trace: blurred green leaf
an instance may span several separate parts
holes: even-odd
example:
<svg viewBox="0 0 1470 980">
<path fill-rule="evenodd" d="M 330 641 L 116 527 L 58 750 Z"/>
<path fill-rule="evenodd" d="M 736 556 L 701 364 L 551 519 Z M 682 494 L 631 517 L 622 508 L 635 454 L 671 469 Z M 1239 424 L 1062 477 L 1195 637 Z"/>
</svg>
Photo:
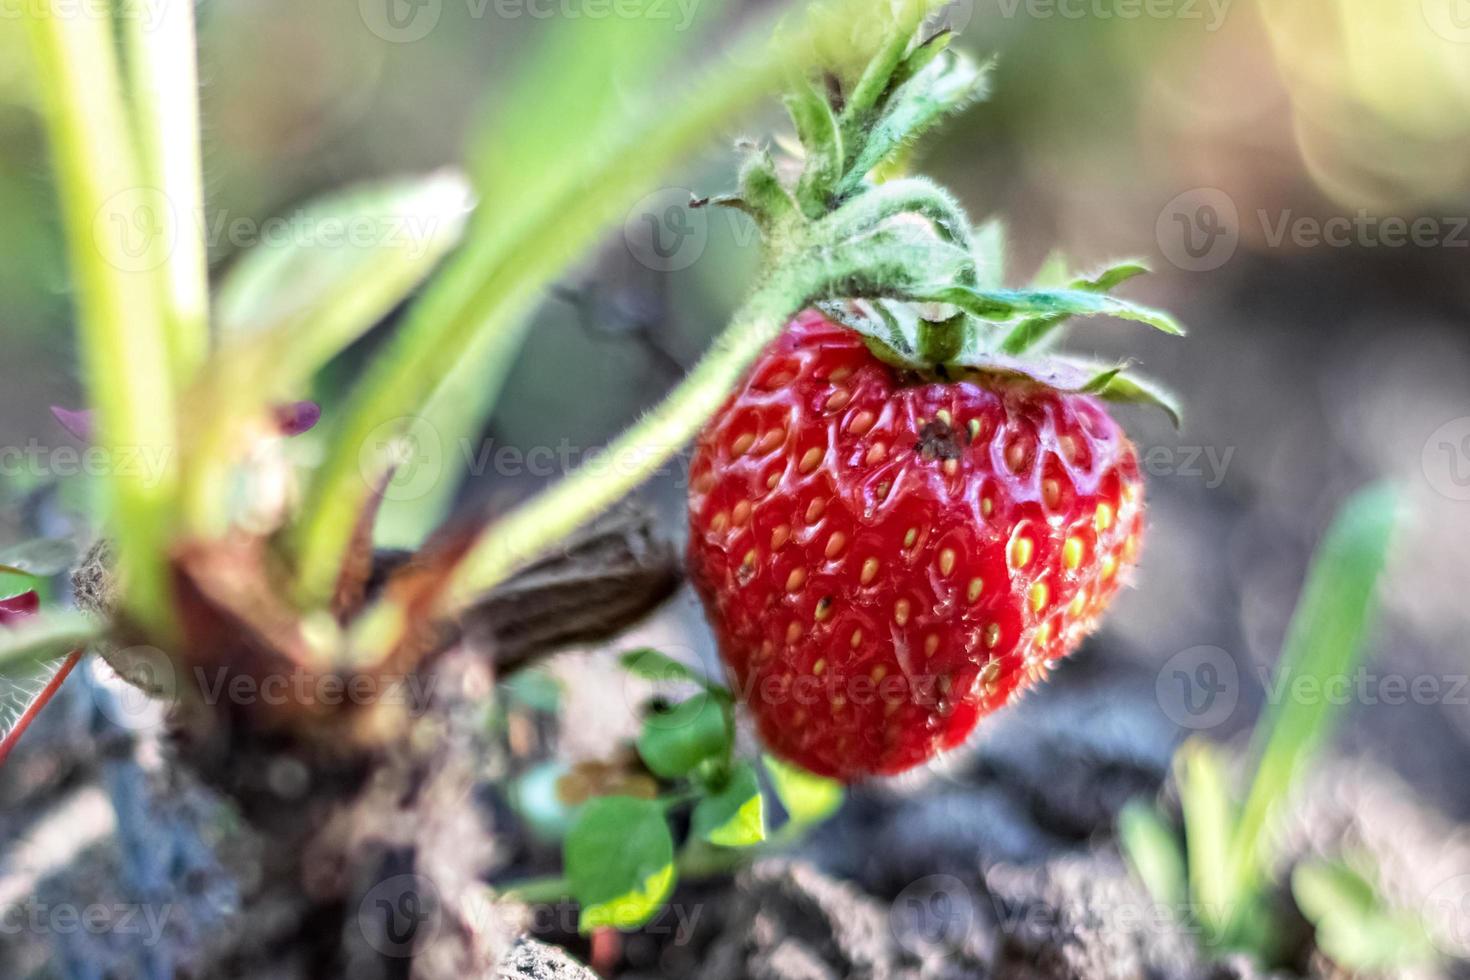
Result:
<svg viewBox="0 0 1470 980">
<path fill-rule="evenodd" d="M 1345 864 L 1328 861 L 1314 861 L 1297 865 L 1293 870 L 1291 881 L 1293 897 L 1305 917 L 1315 926 L 1318 945 L 1334 962 L 1355 972 L 1377 973 L 1431 961 L 1437 956 L 1424 923 L 1412 914 L 1390 910 L 1384 903 L 1371 882 Z"/>
<path fill-rule="evenodd" d="M 374 183 L 343 190 L 309 203 L 290 217 L 291 234 L 283 240 L 260 244 L 244 253 L 224 279 L 215 304 L 215 321 L 224 340 L 271 331 L 291 334 L 293 365 L 296 376 L 307 375 L 375 325 L 414 289 L 461 236 L 472 205 L 472 195 L 463 177 L 450 170 Z"/>
<path fill-rule="evenodd" d="M 218 533 L 228 517 L 225 488 L 239 453 L 238 425 L 276 401 L 296 397 L 317 371 L 382 320 L 416 288 L 460 238 L 471 206 L 471 193 L 462 176 L 449 170 L 428 175 L 370 184 L 339 192 L 309 205 L 291 221 L 292 233 L 281 243 L 263 244 L 245 253 L 227 278 L 217 296 L 216 317 L 222 345 L 207 369 L 208 385 L 197 393 L 203 404 L 197 409 L 207 422 L 195 453 L 190 483 L 190 515 L 196 527 Z"/>
<path fill-rule="evenodd" d="M 645 719 L 637 743 L 638 752 L 650 770 L 661 778 L 670 779 L 686 775 L 707 759 L 727 757 L 733 744 L 730 720 L 722 702 L 705 694 L 699 694 L 665 711 L 651 712 Z"/>
<path fill-rule="evenodd" d="M 726 785 L 720 791 L 699 800 L 692 814 L 692 832 L 699 838 L 723 847 L 745 847 L 759 843 L 766 838 L 764 799 L 755 771 L 749 763 L 741 762 L 734 768 Z"/>
<path fill-rule="evenodd" d="M 1135 799 L 1126 804 L 1119 814 L 1118 827 L 1121 848 L 1138 876 L 1155 902 L 1172 910 L 1182 910 L 1187 906 L 1189 891 L 1186 862 L 1178 835 L 1154 806 L 1142 800 Z"/>
<path fill-rule="evenodd" d="M 27 619 L 22 623 L 0 631 L 0 676 L 22 676 L 28 674 L 37 663 L 63 656 L 97 638 L 99 630 L 95 622 L 75 609 L 40 613 Z"/>
<path fill-rule="evenodd" d="M 75 543 L 66 539 L 36 539 L 0 551 L 0 571 L 42 577 L 48 577 L 64 573 L 72 567 L 78 557 Z"/>
<path fill-rule="evenodd" d="M 584 933 L 601 926 L 633 929 L 651 919 L 672 889 L 675 877 L 673 842 L 661 803 L 621 796 L 595 798 L 584 805 L 565 841 L 563 853 L 565 874 L 572 893 L 582 906 L 578 927 Z"/>
<path fill-rule="evenodd" d="M 1252 756 L 1258 761 L 1232 846 L 1237 886 L 1245 889 L 1259 879 L 1267 862 L 1262 839 L 1273 812 L 1288 798 L 1304 764 L 1330 734 L 1341 713 L 1329 697 L 1289 697 L 1300 679 L 1309 679 L 1319 693 L 1325 691 L 1332 678 L 1350 676 L 1359 662 L 1375 611 L 1377 582 L 1385 563 L 1395 525 L 1398 502 L 1393 488 L 1376 484 L 1355 494 L 1342 508 L 1317 551 L 1291 622 L 1274 682 L 1276 689 L 1289 695 L 1272 699 L 1255 731 Z"/>
<path fill-rule="evenodd" d="M 845 794 L 843 785 L 837 781 L 819 776 L 766 753 L 762 759 L 777 794 L 791 821 L 800 825 L 816 824 L 830 817 L 841 806 Z"/>
</svg>

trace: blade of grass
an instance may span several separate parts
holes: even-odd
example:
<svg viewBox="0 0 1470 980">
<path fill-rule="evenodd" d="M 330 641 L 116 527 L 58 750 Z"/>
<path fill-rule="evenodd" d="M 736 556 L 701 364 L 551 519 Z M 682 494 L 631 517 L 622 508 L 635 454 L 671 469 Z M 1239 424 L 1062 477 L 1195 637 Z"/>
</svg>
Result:
<svg viewBox="0 0 1470 980">
<path fill-rule="evenodd" d="M 1379 484 L 1357 492 L 1341 509 L 1316 554 L 1288 630 L 1276 677 L 1278 689 L 1289 692 L 1301 677 L 1310 680 L 1318 693 L 1326 690 L 1331 678 L 1349 676 L 1359 663 L 1375 612 L 1377 583 L 1385 562 L 1396 522 L 1397 496 L 1391 487 Z M 1330 734 L 1341 713 L 1329 697 L 1295 698 L 1288 696 L 1270 702 L 1253 735 L 1252 757 L 1258 761 L 1231 849 L 1236 890 L 1250 889 L 1259 881 L 1268 857 L 1262 844 L 1273 812 L 1290 794 L 1304 764 Z"/>
<path fill-rule="evenodd" d="M 209 290 L 207 252 L 204 237 L 204 203 L 194 11 L 194 3 L 171 0 L 126 0 L 120 6 L 123 47 L 128 70 L 130 104 L 143 185 L 161 192 L 173 211 L 175 233 L 169 238 L 170 252 L 157 271 L 175 390 L 182 390 L 202 364 L 208 349 Z"/>
<path fill-rule="evenodd" d="M 81 352 L 90 404 L 97 414 L 96 444 L 115 462 L 105 480 L 126 610 L 143 625 L 166 637 L 173 629 L 164 557 L 175 497 L 175 426 L 172 377 L 164 316 L 159 308 L 153 273 L 122 260 L 128 256 L 107 246 L 108 236 L 133 224 L 147 208 L 140 197 L 139 170 L 128 131 L 110 16 L 67 8 L 54 1 L 25 5 L 54 162 L 72 274 L 77 289 Z M 142 452 L 158 454 L 162 465 L 155 471 L 120 464 Z"/>
<path fill-rule="evenodd" d="M 846 0 L 811 17 L 770 46 L 755 41 L 764 34 L 759 27 L 735 46 L 740 53 L 705 71 L 679 99 L 664 92 L 631 108 L 620 125 L 597 128 L 610 136 L 602 146 L 587 146 L 559 168 L 559 175 L 548 183 L 523 187 L 525 220 L 504 232 L 481 222 L 465 249 L 418 305 L 385 354 L 371 366 L 354 394 L 323 465 L 309 491 L 295 537 L 300 591 L 304 600 L 317 603 L 327 594 L 352 530 L 352 518 L 367 490 L 361 453 L 373 432 L 386 422 L 415 412 L 462 351 L 475 346 L 485 358 L 488 383 L 497 384 L 519 346 L 526 313 L 543 289 L 671 165 L 772 89 L 807 49 L 845 23 L 850 31 L 858 0 Z M 481 348 L 474 340 L 481 331 L 498 338 Z M 906 6 L 937 7 L 937 0 L 906 0 Z"/>
</svg>

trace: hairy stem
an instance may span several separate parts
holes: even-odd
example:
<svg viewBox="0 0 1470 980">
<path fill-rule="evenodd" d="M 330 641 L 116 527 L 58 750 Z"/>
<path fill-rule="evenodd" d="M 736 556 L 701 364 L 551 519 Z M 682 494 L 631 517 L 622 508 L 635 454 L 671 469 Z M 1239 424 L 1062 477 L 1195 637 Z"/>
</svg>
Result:
<svg viewBox="0 0 1470 980">
<path fill-rule="evenodd" d="M 0 767 L 4 764 L 20 739 L 43 709 L 49 704 L 80 660 L 83 652 L 79 647 L 71 652 L 37 695 L 26 707 L 14 725 L 0 740 Z"/>
</svg>

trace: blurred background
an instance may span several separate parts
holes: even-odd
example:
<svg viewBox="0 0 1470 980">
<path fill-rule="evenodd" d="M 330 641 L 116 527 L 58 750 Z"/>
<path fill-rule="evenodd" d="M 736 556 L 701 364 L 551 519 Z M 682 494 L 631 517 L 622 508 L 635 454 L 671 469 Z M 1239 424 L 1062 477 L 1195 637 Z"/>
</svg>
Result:
<svg viewBox="0 0 1470 980">
<path fill-rule="evenodd" d="M 963 0 L 945 14 L 972 52 L 998 57 L 993 96 L 927 142 L 917 166 L 954 190 L 975 218 L 1002 216 L 1010 226 L 1010 279 L 1021 283 L 1057 248 L 1083 269 L 1129 255 L 1147 259 L 1156 273 L 1127 287 L 1128 294 L 1171 311 L 1192 330 L 1184 342 L 1107 322 L 1076 329 L 1072 347 L 1132 358 L 1183 396 L 1188 415 L 1178 432 L 1159 413 L 1125 412 L 1150 477 L 1151 532 L 1134 588 L 1121 598 L 1100 641 L 1150 679 L 1181 663 L 1226 679 L 1206 719 L 1162 683 L 1149 696 L 1160 722 L 1225 738 L 1246 730 L 1259 709 L 1309 554 L 1334 509 L 1351 489 L 1380 476 L 1403 481 L 1417 514 L 1394 559 L 1365 687 L 1355 688 L 1338 749 L 1393 768 L 1427 804 L 1455 822 L 1470 820 L 1470 784 L 1463 779 L 1470 726 L 1470 350 L 1470 4 L 1459 0 Z M 213 265 L 222 274 L 265 221 L 289 216 L 321 192 L 367 178 L 432 170 L 462 160 L 474 121 L 497 110 L 497 94 L 526 49 L 582 4 L 564 0 L 371 0 L 330 4 L 277 0 L 207 0 L 200 8 L 209 235 Z M 509 385 L 484 431 L 445 448 L 436 492 L 390 505 L 382 534 L 389 543 L 412 543 L 444 506 L 510 505 L 611 437 L 672 386 L 718 331 L 749 285 L 758 257 L 755 231 L 742 216 L 680 206 L 733 185 L 733 139 L 782 129 L 776 111 L 709 138 L 707 152 L 669 176 L 542 305 Z M 48 407 L 81 403 L 57 213 L 20 24 L 0 8 L 0 447 L 67 443 Z M 715 663 L 694 601 L 684 594 L 642 637 Z M 683 486 L 677 464 L 644 492 L 679 534 Z M 316 393 L 327 418 L 379 333 L 330 372 Z M 689 36 L 690 59 L 719 57 L 724 28 Z M 495 462 L 498 447 L 551 450 L 551 465 Z M 702 0 L 668 0 L 672 25 Z M 1382 683 L 1393 675 L 1411 685 L 1397 698 Z M 28 476 L 6 471 L 10 499 Z M 751 13 L 733 3 L 721 22 Z"/>
</svg>

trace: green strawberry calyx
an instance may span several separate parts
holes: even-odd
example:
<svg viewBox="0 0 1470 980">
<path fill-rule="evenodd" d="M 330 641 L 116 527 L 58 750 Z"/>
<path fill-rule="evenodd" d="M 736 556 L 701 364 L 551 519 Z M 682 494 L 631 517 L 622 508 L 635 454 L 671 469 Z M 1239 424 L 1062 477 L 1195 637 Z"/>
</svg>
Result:
<svg viewBox="0 0 1470 980">
<path fill-rule="evenodd" d="M 1102 315 L 1137 321 L 1169 334 L 1183 335 L 1183 328 L 1168 314 L 1110 295 L 1111 289 L 1148 270 L 1139 261 L 1122 262 L 1092 276 L 1065 276 L 1050 268 L 1047 281 L 1022 290 L 1003 286 L 1004 229 L 995 221 L 976 229 L 952 195 L 928 178 L 894 175 L 917 138 L 939 121 L 987 96 L 989 67 L 952 48 L 950 31 L 925 34 L 921 25 L 911 23 L 882 48 L 855 79 L 795 77 L 786 104 L 801 145 L 792 152 L 801 166 L 797 175 L 786 174 L 767 148 L 747 145 L 737 193 L 703 202 L 740 209 L 753 217 L 764 236 L 767 277 L 787 296 L 798 296 L 861 334 L 879 359 L 923 378 L 954 379 L 986 375 L 1032 381 L 1061 391 L 1091 394 L 1105 400 L 1158 406 L 1179 425 L 1177 401 L 1160 386 L 1135 376 L 1129 363 L 1098 363 L 1053 353 L 1063 327 L 1074 317 Z"/>
</svg>

